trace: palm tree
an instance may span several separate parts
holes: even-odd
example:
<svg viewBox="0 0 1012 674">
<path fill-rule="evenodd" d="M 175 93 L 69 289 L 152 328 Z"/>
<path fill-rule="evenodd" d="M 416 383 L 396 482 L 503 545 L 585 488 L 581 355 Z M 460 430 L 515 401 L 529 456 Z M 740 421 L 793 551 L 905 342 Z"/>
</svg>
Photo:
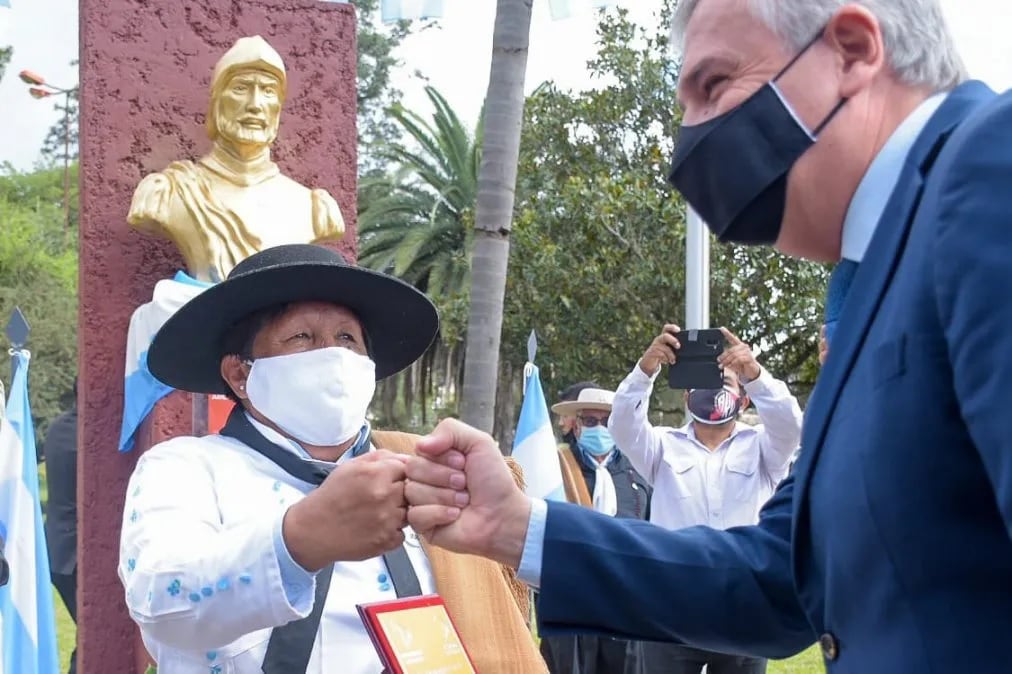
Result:
<svg viewBox="0 0 1012 674">
<path fill-rule="evenodd" d="M 509 252 L 509 238 L 514 202 L 524 102 L 524 88 L 531 18 L 532 0 L 498 0 L 493 39 L 493 51 L 485 114 L 485 131 L 478 185 L 475 234 L 471 266 L 470 304 L 461 406 L 461 420 L 489 433 L 493 432 L 503 308 Z"/>
<path fill-rule="evenodd" d="M 442 400 L 434 401 L 441 407 L 453 406 L 463 370 L 463 353 L 460 336 L 463 326 L 454 331 L 446 319 L 448 309 L 466 297 L 469 272 L 468 255 L 472 240 L 482 135 L 481 120 L 473 131 L 467 129 L 442 95 L 432 87 L 425 88 L 434 110 L 430 121 L 397 105 L 389 112 L 417 147 L 410 148 L 397 144 L 380 148 L 376 155 L 393 168 L 392 173 L 364 178 L 359 188 L 359 264 L 395 275 L 433 297 L 444 316 L 441 338 L 410 370 L 380 386 L 379 397 L 383 422 L 411 426 L 412 419 L 402 420 L 396 410 L 399 400 L 408 416 L 418 408 L 422 425 L 426 424 L 429 398 L 440 392 Z"/>
<path fill-rule="evenodd" d="M 472 235 L 482 132 L 481 121 L 473 132 L 467 130 L 442 95 L 431 86 L 425 90 L 435 110 L 430 123 L 416 113 L 396 106 L 390 114 L 420 148 L 412 150 L 401 145 L 390 145 L 380 150 L 377 155 L 396 168 L 394 173 L 364 179 L 360 189 L 360 202 L 365 206 L 359 214 L 360 264 L 391 273 L 436 298 L 452 295 L 465 288 L 468 275 L 467 255 Z"/>
</svg>

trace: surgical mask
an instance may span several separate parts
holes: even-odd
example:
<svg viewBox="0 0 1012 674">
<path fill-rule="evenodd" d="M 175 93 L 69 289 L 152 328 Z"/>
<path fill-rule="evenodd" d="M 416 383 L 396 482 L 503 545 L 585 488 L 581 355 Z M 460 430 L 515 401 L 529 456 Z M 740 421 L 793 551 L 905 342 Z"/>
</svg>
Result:
<svg viewBox="0 0 1012 674">
<path fill-rule="evenodd" d="M 720 425 L 735 419 L 740 411 L 741 399 L 737 394 L 725 388 L 718 389 L 694 389 L 689 391 L 687 405 L 689 413 L 694 420 L 705 425 Z"/>
<path fill-rule="evenodd" d="M 614 447 L 614 442 L 609 431 L 604 426 L 589 427 L 582 428 L 577 444 L 580 449 L 593 456 L 598 457 L 606 455 L 611 452 Z"/>
<path fill-rule="evenodd" d="M 720 241 L 754 245 L 775 243 L 779 236 L 785 209 L 788 173 L 797 161 L 815 142 L 820 133 L 847 101 L 843 98 L 813 131 L 807 130 L 775 84 L 822 35 L 821 30 L 773 79 L 734 109 L 700 124 L 681 127 L 673 157 L 669 181 L 684 197 Z"/>
<path fill-rule="evenodd" d="M 375 391 L 375 365 L 372 360 L 343 347 L 331 347 L 285 355 L 255 359 L 246 382 L 246 392 L 253 407 L 287 434 L 300 441 L 314 446 L 336 446 L 354 438 L 365 424 L 367 410 Z"/>
</svg>

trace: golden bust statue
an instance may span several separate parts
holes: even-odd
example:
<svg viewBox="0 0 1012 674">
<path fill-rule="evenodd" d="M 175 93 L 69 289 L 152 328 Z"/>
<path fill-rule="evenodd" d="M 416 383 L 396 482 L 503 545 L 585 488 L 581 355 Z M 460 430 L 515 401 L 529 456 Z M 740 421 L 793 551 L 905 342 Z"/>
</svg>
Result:
<svg viewBox="0 0 1012 674">
<path fill-rule="evenodd" d="M 127 220 L 135 228 L 170 239 L 183 255 L 189 274 L 200 281 L 217 282 L 223 280 L 236 264 L 260 250 L 282 244 L 319 242 L 341 238 L 345 226 L 337 203 L 325 190 L 308 188 L 281 174 L 270 154 L 270 146 L 277 137 L 280 112 L 286 96 L 286 75 L 282 58 L 265 40 L 257 36 L 240 38 L 216 65 L 212 77 L 206 128 L 213 145 L 209 154 L 195 161 L 176 161 L 160 172 L 145 176 L 135 190 Z"/>
</svg>

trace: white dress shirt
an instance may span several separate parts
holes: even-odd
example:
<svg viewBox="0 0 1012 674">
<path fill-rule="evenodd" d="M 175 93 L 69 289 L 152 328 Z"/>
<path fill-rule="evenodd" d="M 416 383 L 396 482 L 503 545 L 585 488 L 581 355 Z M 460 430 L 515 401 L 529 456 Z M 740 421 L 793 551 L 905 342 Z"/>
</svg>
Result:
<svg viewBox="0 0 1012 674">
<path fill-rule="evenodd" d="M 802 413 L 797 402 L 783 382 L 775 379 L 763 369 L 759 377 L 745 385 L 745 390 L 755 405 L 763 424 L 755 427 L 737 422 L 730 437 L 712 451 L 696 438 L 692 422 L 680 428 L 653 427 L 647 417 L 654 378 L 647 376 L 637 365 L 616 391 L 608 427 L 618 447 L 629 459 L 633 466 L 653 487 L 650 521 L 671 530 L 700 524 L 720 529 L 756 523 L 761 508 L 787 473 L 790 460 L 800 441 Z"/>
<path fill-rule="evenodd" d="M 309 615 L 315 597 L 315 577 L 299 568 L 288 555 L 280 535 L 282 518 L 288 507 L 300 500 L 312 488 L 240 442 L 225 436 L 180 437 L 157 445 L 141 457 L 129 482 L 121 539 L 119 574 L 125 588 L 127 605 L 161 674 L 259 674 L 272 628 Z M 379 674 L 383 668 L 357 613 L 355 605 L 397 598 L 381 557 L 367 561 L 336 563 L 319 631 L 307 671 L 311 674 Z M 416 535 L 408 529 L 406 546 L 424 594 L 435 593 L 431 569 Z M 304 450 L 267 427 L 255 423 L 259 431 L 276 444 L 305 458 Z"/>
<path fill-rule="evenodd" d="M 922 102 L 895 130 L 873 160 L 858 186 L 848 208 L 843 225 L 840 257 L 857 262 L 862 260 L 895 188 L 909 152 L 925 127 L 947 96 L 947 91 L 933 95 Z"/>
</svg>

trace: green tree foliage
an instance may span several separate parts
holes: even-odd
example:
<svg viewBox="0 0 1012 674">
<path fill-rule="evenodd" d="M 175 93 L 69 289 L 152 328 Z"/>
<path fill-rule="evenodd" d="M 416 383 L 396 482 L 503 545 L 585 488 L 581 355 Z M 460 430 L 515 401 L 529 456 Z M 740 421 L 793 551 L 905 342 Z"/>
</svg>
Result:
<svg viewBox="0 0 1012 674">
<path fill-rule="evenodd" d="M 5 325 L 14 307 L 19 305 L 32 328 L 28 347 L 32 354 L 29 384 L 34 417 L 38 429 L 41 433 L 61 410 L 60 400 L 71 388 L 77 372 L 77 292 L 78 270 L 75 230 L 64 238 L 62 210 L 62 168 L 22 174 L 6 166 L 0 169 L 0 222 L 3 234 L 0 238 L 0 324 Z M 74 164 L 71 175 L 75 185 L 77 168 Z M 0 376 L 9 381 L 9 370 L 4 370 Z"/>
<path fill-rule="evenodd" d="M 398 64 L 395 51 L 409 32 L 410 23 L 405 21 L 389 26 L 380 26 L 378 20 L 379 0 L 354 0 L 357 14 L 357 82 L 359 166 L 361 174 L 375 173 L 382 165 L 382 161 L 373 155 L 373 149 L 398 138 L 399 132 L 398 126 L 387 116 L 386 111 L 400 99 L 400 92 L 391 85 L 391 74 Z"/>
<path fill-rule="evenodd" d="M 13 48 L 9 47 L 0 47 L 0 80 L 2 80 L 13 53 Z"/>
<path fill-rule="evenodd" d="M 482 129 L 480 125 L 473 131 L 466 128 L 440 93 L 430 86 L 425 90 L 435 110 L 430 121 L 396 104 L 389 114 L 407 133 L 416 149 L 390 143 L 375 150 L 376 156 L 395 168 L 395 172 L 362 180 L 362 190 L 372 195 L 359 215 L 360 261 L 363 265 L 392 273 L 437 298 L 447 297 L 467 285 L 467 253 L 472 232 Z"/>
</svg>

